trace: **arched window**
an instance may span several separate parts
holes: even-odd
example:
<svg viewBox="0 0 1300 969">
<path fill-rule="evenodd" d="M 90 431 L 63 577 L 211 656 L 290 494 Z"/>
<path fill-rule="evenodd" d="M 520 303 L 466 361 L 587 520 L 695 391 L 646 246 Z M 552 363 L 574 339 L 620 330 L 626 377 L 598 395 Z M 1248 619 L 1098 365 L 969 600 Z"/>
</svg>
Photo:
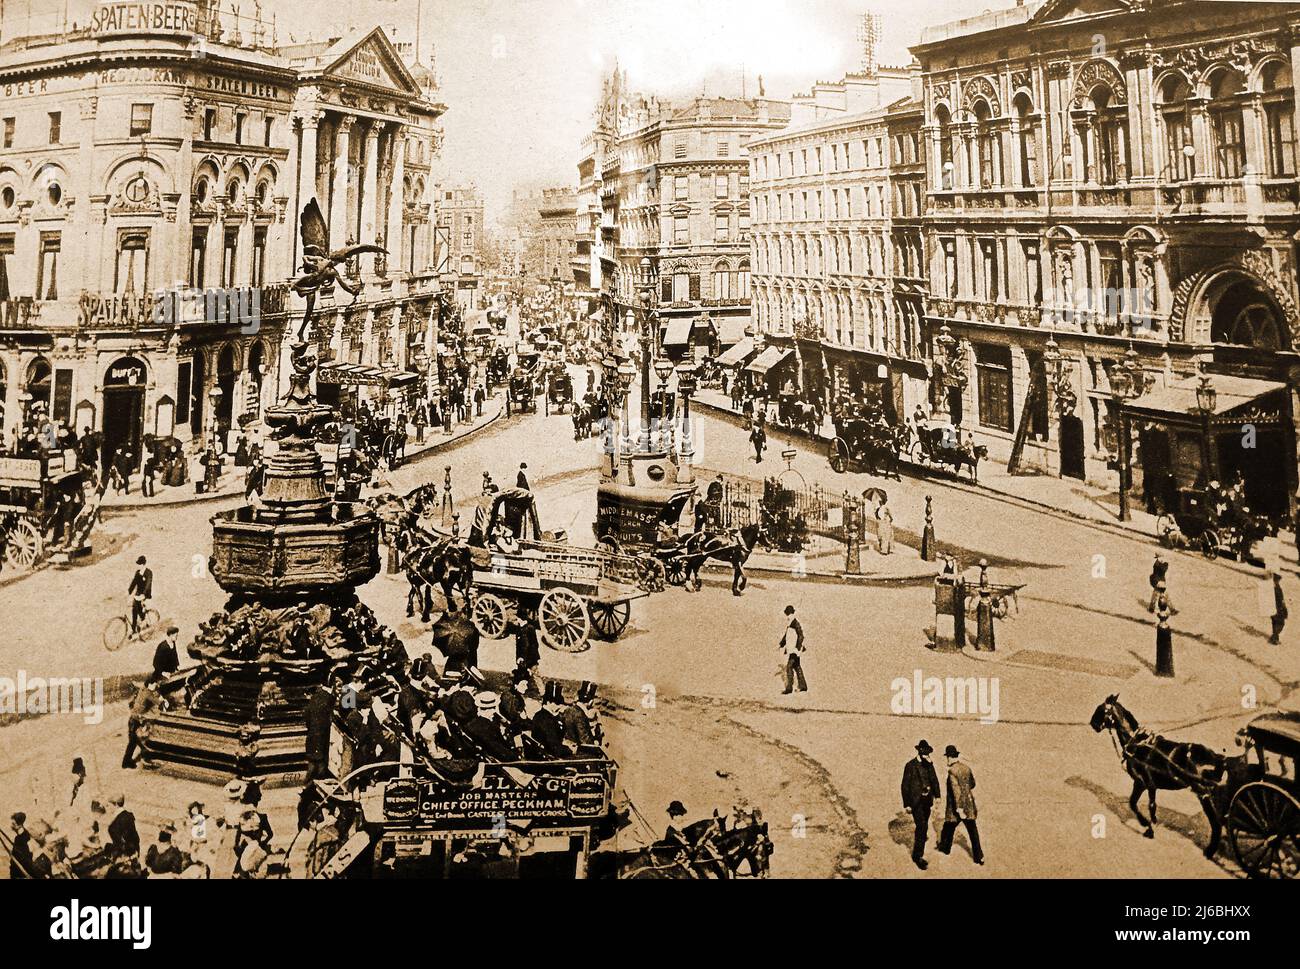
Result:
<svg viewBox="0 0 1300 969">
<path fill-rule="evenodd" d="M 1267 146 L 1267 172 L 1270 177 L 1288 177 L 1296 174 L 1295 151 L 1293 82 L 1289 65 L 1281 62 L 1273 62 L 1266 65 L 1261 74 L 1261 85 Z"/>
<path fill-rule="evenodd" d="M 976 121 L 976 135 L 977 169 L 979 173 L 979 187 L 985 190 L 1001 183 L 1001 175 L 997 161 L 997 134 L 994 129 L 991 108 L 986 101 L 981 100 L 976 105 L 973 113 Z"/>
<path fill-rule="evenodd" d="M 1028 96 L 1023 93 L 1015 97 L 1014 108 L 1017 126 L 1016 132 L 1017 144 L 1017 162 L 1021 185 L 1027 187 L 1036 185 L 1038 176 L 1037 169 L 1037 131 L 1032 115 L 1033 111 L 1032 104 Z"/>
<path fill-rule="evenodd" d="M 953 140 L 951 118 L 947 108 L 941 105 L 935 110 L 935 121 L 938 127 L 939 137 L 939 159 L 940 179 L 937 187 L 944 191 L 952 191 L 955 186 L 953 156 Z"/>
<path fill-rule="evenodd" d="M 733 297 L 730 268 L 726 261 L 718 261 L 713 268 L 713 298 L 719 300 L 729 300 Z"/>
<path fill-rule="evenodd" d="M 1225 67 L 1214 74 L 1210 87 L 1211 94 L 1210 115 L 1217 177 L 1223 179 L 1238 179 L 1244 174 L 1246 162 L 1243 107 L 1245 91 L 1244 79 L 1240 73 Z"/>
<path fill-rule="evenodd" d="M 735 298 L 744 301 L 750 299 L 750 263 L 748 259 L 742 259 L 740 263 L 735 284 L 733 288 Z"/>
<path fill-rule="evenodd" d="M 1128 172 L 1128 122 L 1127 107 L 1121 102 L 1116 104 L 1116 99 L 1109 87 L 1102 85 L 1092 91 L 1091 98 L 1096 109 L 1097 155 L 1097 177 L 1100 183 L 1108 185 L 1127 180 Z"/>
<path fill-rule="evenodd" d="M 1160 93 L 1160 117 L 1162 122 L 1166 152 L 1164 178 L 1168 181 L 1180 181 L 1192 178 L 1195 172 L 1195 153 L 1187 104 L 1189 86 L 1181 76 L 1171 76 L 1162 83 Z"/>
</svg>

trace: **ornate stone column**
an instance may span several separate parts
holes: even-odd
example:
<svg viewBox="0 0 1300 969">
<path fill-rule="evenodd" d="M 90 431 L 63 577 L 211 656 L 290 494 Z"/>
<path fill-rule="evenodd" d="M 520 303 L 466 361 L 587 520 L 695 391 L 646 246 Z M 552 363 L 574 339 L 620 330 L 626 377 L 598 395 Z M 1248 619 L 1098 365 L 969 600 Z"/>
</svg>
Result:
<svg viewBox="0 0 1300 969">
<path fill-rule="evenodd" d="M 400 271 L 405 264 L 403 258 L 404 243 L 403 238 L 405 141 L 403 127 L 399 124 L 394 127 L 390 140 L 390 148 L 392 159 L 389 169 L 390 179 L 390 191 L 385 234 L 388 253 L 387 264 L 390 277 Z"/>
<path fill-rule="evenodd" d="M 298 118 L 300 133 L 297 194 L 297 209 L 294 214 L 296 223 L 298 215 L 311 199 L 317 196 L 316 174 L 317 170 L 318 130 L 323 114 L 321 110 L 309 110 Z"/>
<path fill-rule="evenodd" d="M 372 121 L 367 127 L 364 140 L 364 147 L 362 175 L 360 222 L 358 240 L 363 243 L 372 244 L 376 242 L 377 216 L 378 154 L 379 123 Z M 361 257 L 361 271 L 364 277 L 374 275 L 375 261 L 375 253 L 364 253 Z"/>
<path fill-rule="evenodd" d="M 349 146 L 351 130 L 356 118 L 350 116 L 342 116 L 338 122 L 335 138 L 335 149 L 332 174 L 332 189 L 329 208 L 330 247 L 333 249 L 341 248 L 346 242 L 349 234 L 348 227 Z"/>
</svg>

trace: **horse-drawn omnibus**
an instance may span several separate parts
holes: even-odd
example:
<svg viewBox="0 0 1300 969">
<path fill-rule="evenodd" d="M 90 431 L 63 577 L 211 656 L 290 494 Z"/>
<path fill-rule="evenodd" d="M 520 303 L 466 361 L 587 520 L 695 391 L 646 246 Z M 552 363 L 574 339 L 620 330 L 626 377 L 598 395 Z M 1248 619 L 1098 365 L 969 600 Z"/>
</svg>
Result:
<svg viewBox="0 0 1300 969">
<path fill-rule="evenodd" d="M 68 524 L 83 541 L 93 523 L 82 520 L 86 510 L 83 472 L 79 469 L 75 453 L 69 449 L 26 456 L 0 455 L 0 542 L 5 563 L 16 569 L 31 569 L 45 559 L 53 548 L 62 544 Z"/>
</svg>

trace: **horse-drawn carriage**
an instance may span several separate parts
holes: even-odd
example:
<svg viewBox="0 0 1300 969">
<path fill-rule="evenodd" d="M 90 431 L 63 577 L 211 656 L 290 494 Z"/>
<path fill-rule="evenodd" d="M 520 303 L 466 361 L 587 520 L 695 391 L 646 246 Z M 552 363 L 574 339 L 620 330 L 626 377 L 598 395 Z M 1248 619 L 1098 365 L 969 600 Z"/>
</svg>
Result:
<svg viewBox="0 0 1300 969">
<path fill-rule="evenodd" d="M 880 415 L 874 418 L 836 414 L 833 419 L 836 435 L 828 447 L 828 458 L 832 470 L 838 474 L 862 465 L 872 475 L 879 474 L 882 467 L 886 476 L 898 474 L 898 458 L 902 446 L 899 429 L 892 426 Z"/>
<path fill-rule="evenodd" d="M 27 456 L 0 455 L 0 549 L 5 563 L 17 569 L 33 569 L 70 536 L 70 545 L 82 544 L 93 526 L 98 503 L 87 506 L 84 489 L 84 475 L 78 466 L 75 453 L 69 450 L 45 451 Z"/>
<path fill-rule="evenodd" d="M 567 369 L 562 364 L 551 368 L 548 392 L 548 401 L 550 408 L 562 413 L 566 406 L 574 407 L 574 390 L 572 378 Z"/>
<path fill-rule="evenodd" d="M 1157 517 L 1156 533 L 1161 543 L 1170 548 L 1196 548 L 1205 558 L 1213 560 L 1223 551 L 1243 561 L 1248 557 L 1255 543 L 1277 531 L 1265 516 L 1255 515 L 1224 500 L 1217 500 L 1205 490 L 1196 488 L 1181 488 L 1178 492 L 1178 507 Z"/>
<path fill-rule="evenodd" d="M 977 445 L 969 438 L 962 440 L 959 430 L 953 427 L 941 425 L 932 427 L 922 426 L 917 429 L 917 440 L 911 447 L 910 457 L 915 464 L 925 467 L 940 467 L 951 465 L 954 474 L 958 474 L 964 465 L 970 468 L 972 481 L 978 481 L 978 462 L 989 455 L 985 445 Z"/>
<path fill-rule="evenodd" d="M 536 390 L 533 374 L 529 371 L 522 368 L 516 368 L 510 377 L 507 395 L 507 413 L 537 413 Z"/>
<path fill-rule="evenodd" d="M 509 353 L 505 346 L 498 345 L 487 355 L 485 363 L 485 374 L 488 384 L 492 386 L 498 386 L 506 383 L 510 374 Z"/>
</svg>

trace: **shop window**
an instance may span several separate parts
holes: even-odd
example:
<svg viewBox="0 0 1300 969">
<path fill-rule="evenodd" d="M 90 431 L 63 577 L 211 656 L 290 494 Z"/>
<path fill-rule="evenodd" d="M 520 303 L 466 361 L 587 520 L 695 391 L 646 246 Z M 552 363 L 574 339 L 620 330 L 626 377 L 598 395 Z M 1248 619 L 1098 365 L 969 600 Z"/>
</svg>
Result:
<svg viewBox="0 0 1300 969">
<path fill-rule="evenodd" d="M 193 228 L 192 237 L 189 282 L 191 287 L 201 289 L 205 286 L 206 274 L 206 255 L 208 232 L 208 227 Z"/>
</svg>

